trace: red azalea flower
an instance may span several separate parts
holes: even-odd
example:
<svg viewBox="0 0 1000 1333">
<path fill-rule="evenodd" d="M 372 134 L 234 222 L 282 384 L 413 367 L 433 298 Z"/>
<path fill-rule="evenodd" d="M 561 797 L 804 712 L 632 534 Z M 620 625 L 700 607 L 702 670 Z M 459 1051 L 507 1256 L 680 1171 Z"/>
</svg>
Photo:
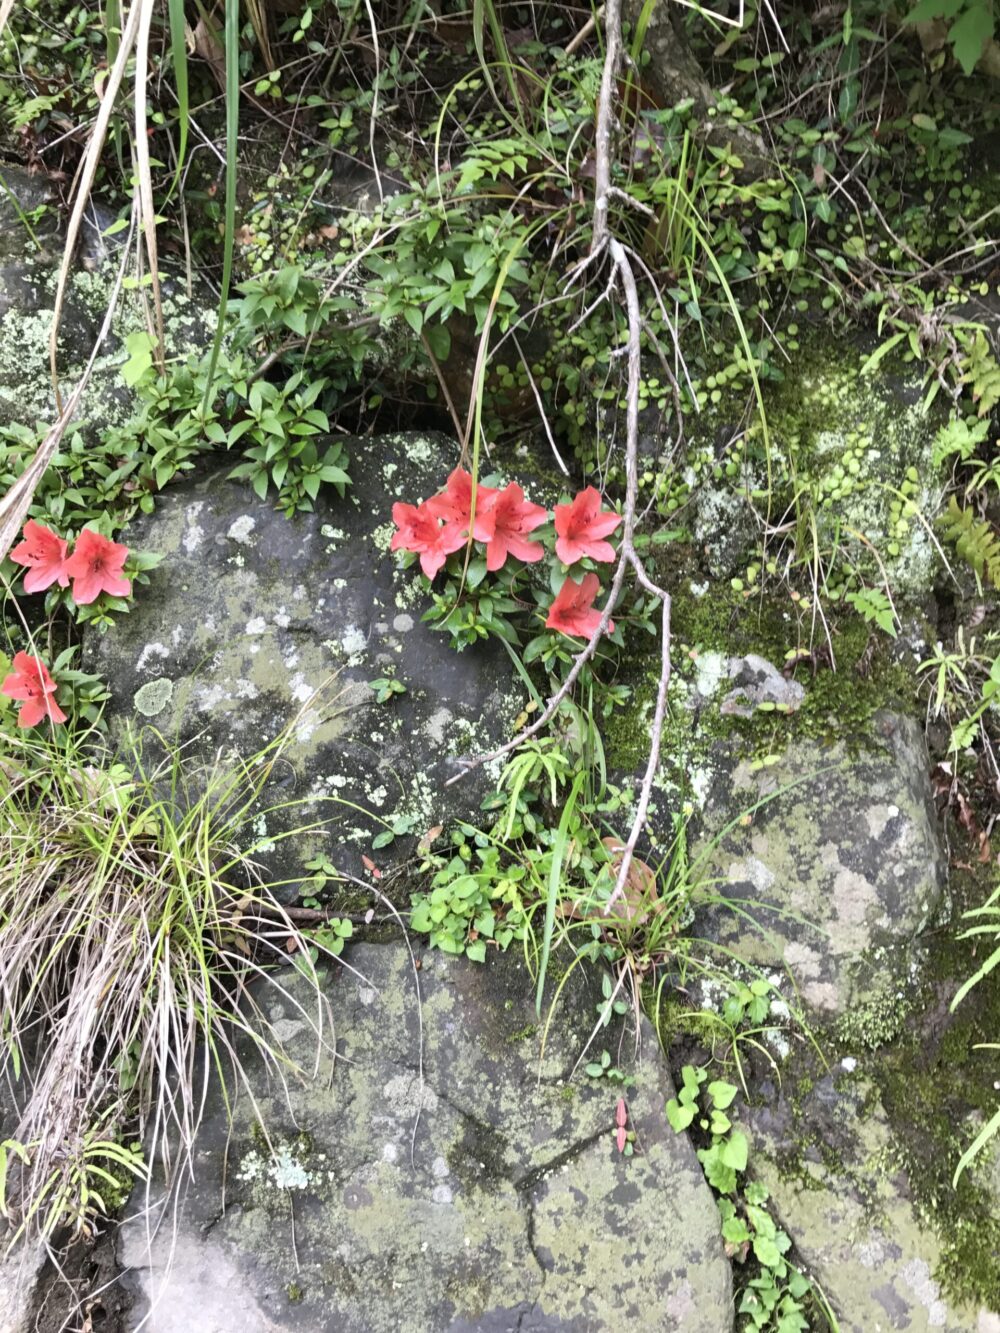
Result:
<svg viewBox="0 0 1000 1333">
<path fill-rule="evenodd" d="M 611 534 L 622 522 L 620 515 L 607 511 L 601 512 L 601 495 L 592 486 L 578 493 L 570 504 L 555 506 L 556 552 L 563 564 L 571 565 L 585 556 L 600 562 L 613 562 L 617 556 L 614 548 L 604 538 Z"/>
<path fill-rule="evenodd" d="M 551 605 L 545 622 L 546 627 L 573 636 L 590 638 L 598 627 L 602 613 L 592 605 L 600 590 L 600 583 L 596 573 L 587 573 L 579 584 L 567 577 Z M 607 633 L 614 633 L 614 621 L 608 621 Z"/>
<path fill-rule="evenodd" d="M 13 659 L 13 673 L 6 678 L 0 688 L 0 693 L 22 703 L 18 718 L 18 727 L 23 729 L 33 727 L 48 715 L 53 724 L 65 722 L 67 718 L 53 698 L 57 687 L 44 664 L 34 655 L 24 652 L 18 652 Z"/>
<path fill-rule="evenodd" d="M 129 552 L 127 547 L 116 543 L 91 529 L 84 529 L 78 537 L 74 551 L 64 566 L 65 572 L 73 579 L 72 598 L 79 605 L 91 604 L 103 591 L 115 596 L 130 596 L 132 583 L 123 576 L 123 566 Z"/>
<path fill-rule="evenodd" d="M 448 524 L 457 524 L 467 534 L 472 506 L 472 475 L 458 466 L 449 476 L 444 490 L 426 502 L 428 511 Z M 489 540 L 489 530 L 484 515 L 489 503 L 499 492 L 494 488 L 478 486 L 476 493 L 476 515 L 473 535 L 476 540 L 485 541 Z"/>
<path fill-rule="evenodd" d="M 393 504 L 392 515 L 398 531 L 393 535 L 390 550 L 403 549 L 420 553 L 421 570 L 432 581 L 450 554 L 462 547 L 466 541 L 466 536 L 457 524 L 440 524 L 438 517 L 430 511 L 427 502 L 419 506 L 400 503 Z"/>
<path fill-rule="evenodd" d="M 482 532 L 486 535 L 476 538 L 487 542 L 487 570 L 494 572 L 502 567 L 509 554 L 528 563 L 538 562 L 544 555 L 542 544 L 525 540 L 527 534 L 547 520 L 549 512 L 541 506 L 526 501 L 521 486 L 511 482 L 505 489 L 494 494 L 484 508 Z"/>
<path fill-rule="evenodd" d="M 24 577 L 24 590 L 28 594 L 45 590 L 57 581 L 60 587 L 67 588 L 69 581 L 65 568 L 68 543 L 48 528 L 30 519 L 23 528 L 23 540 L 9 552 L 11 557 L 17 563 L 31 567 Z"/>
</svg>

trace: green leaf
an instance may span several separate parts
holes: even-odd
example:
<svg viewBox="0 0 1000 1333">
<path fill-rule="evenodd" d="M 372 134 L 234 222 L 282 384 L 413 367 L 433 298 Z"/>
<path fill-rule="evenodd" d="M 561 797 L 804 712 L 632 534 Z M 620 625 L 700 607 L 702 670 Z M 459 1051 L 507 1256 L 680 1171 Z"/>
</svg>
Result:
<svg viewBox="0 0 1000 1333">
<path fill-rule="evenodd" d="M 718 1080 L 708 1084 L 707 1091 L 715 1107 L 720 1110 L 724 1110 L 730 1106 L 737 1094 L 738 1088 L 729 1082 Z"/>
<path fill-rule="evenodd" d="M 730 1138 L 720 1145 L 720 1159 L 727 1166 L 738 1172 L 745 1171 L 748 1159 L 748 1140 L 742 1131 L 734 1130 Z"/>
<path fill-rule="evenodd" d="M 993 0 L 969 0 L 968 6 L 950 28 L 949 37 L 955 56 L 967 77 L 971 75 L 975 69 L 993 35 L 994 29 Z"/>
<path fill-rule="evenodd" d="M 666 1106 L 666 1113 L 668 1121 L 675 1132 L 679 1133 L 687 1129 L 693 1121 L 696 1113 L 696 1107 L 692 1105 L 682 1105 L 675 1099 L 670 1099 Z"/>
</svg>

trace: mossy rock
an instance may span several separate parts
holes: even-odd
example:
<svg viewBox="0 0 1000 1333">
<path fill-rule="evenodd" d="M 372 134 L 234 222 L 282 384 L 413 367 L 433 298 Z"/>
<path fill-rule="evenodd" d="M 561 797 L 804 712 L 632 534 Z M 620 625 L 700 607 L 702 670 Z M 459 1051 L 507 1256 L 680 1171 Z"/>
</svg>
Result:
<svg viewBox="0 0 1000 1333">
<path fill-rule="evenodd" d="M 477 966 L 436 953 L 424 954 L 417 987 L 408 949 L 401 944 L 355 946 L 346 957 L 350 967 L 325 982 L 339 1058 L 324 1054 L 316 1078 L 288 1082 L 289 1099 L 256 1057 L 249 1062 L 253 1098 L 238 1102 L 232 1129 L 216 1096 L 196 1145 L 197 1178 L 187 1189 L 180 1218 L 162 1227 L 148 1250 L 144 1218 L 125 1225 L 123 1257 L 136 1298 L 129 1327 L 136 1328 L 156 1298 L 154 1325 L 160 1333 L 187 1333 L 194 1309 L 205 1327 L 292 1330 L 298 1333 L 505 1333 L 513 1329 L 601 1333 L 621 1327 L 645 1333 L 725 1333 L 733 1327 L 731 1275 L 721 1242 L 718 1212 L 689 1140 L 670 1131 L 663 1110 L 674 1089 L 651 1030 L 644 1022 L 640 1061 L 630 1035 L 613 1029 L 601 1037 L 635 1081 L 625 1088 L 573 1071 L 592 1030 L 598 991 L 579 969 L 567 980 L 547 1039 L 536 1021 L 533 978 L 513 952 Z M 316 1000 L 301 977 L 290 981 L 278 1020 L 295 1058 L 308 1070 L 314 1067 Z M 623 1093 L 637 1146 L 634 1156 L 619 1155 L 615 1142 L 615 1107 Z"/>
<path fill-rule="evenodd" d="M 788 969 L 803 1003 L 815 1018 L 836 1019 L 886 1001 L 893 1007 L 901 978 L 904 984 L 919 961 L 918 937 L 942 908 L 948 868 L 938 837 L 922 731 L 913 720 L 883 711 L 874 717 L 872 739 L 860 749 L 792 740 L 778 763 L 764 766 L 746 760 L 719 766 L 704 812 L 704 827 L 694 856 L 710 897 L 724 900 L 702 909 L 695 929 L 747 963 Z"/>
<path fill-rule="evenodd" d="M 768 1083 L 758 1104 L 747 1112 L 744 1127 L 750 1135 L 752 1172 L 769 1190 L 774 1209 L 795 1242 L 798 1255 L 836 1313 L 842 1333 L 872 1333 L 880 1329 L 922 1333 L 999 1333 L 1000 1317 L 992 1311 L 949 1298 L 938 1275 L 943 1252 L 942 1241 L 914 1206 L 908 1176 L 899 1163 L 899 1151 L 874 1084 L 839 1070 L 813 1082 L 797 1100 L 787 1083 L 783 1091 Z"/>
<path fill-rule="evenodd" d="M 137 589 L 133 609 L 106 634 L 87 634 L 86 665 L 106 678 L 112 691 L 111 726 L 118 736 L 128 724 L 154 730 L 184 750 L 192 767 L 208 766 L 216 754 L 247 759 L 290 727 L 280 760 L 260 799 L 253 832 L 259 858 L 279 878 L 301 875 L 303 860 L 325 849 L 341 869 L 360 874 L 363 854 L 385 866 L 408 856 L 419 836 L 452 817 L 478 818 L 480 801 L 498 777 L 497 764 L 480 767 L 450 787 L 446 781 L 463 773 L 458 759 L 492 750 L 505 738 L 522 703 L 507 656 L 496 643 L 455 653 L 445 637 L 420 622 L 428 603 L 417 568 L 402 572 L 389 548 L 394 500 L 415 502 L 437 490 L 456 461 L 454 443 L 443 436 L 413 434 L 346 441 L 354 483 L 342 501 L 332 490 L 319 495 L 314 512 L 288 518 L 228 477 L 228 463 L 170 488 L 152 516 L 138 518 L 123 534 L 128 546 L 165 555 L 147 587 Z M 370 682 L 389 677 L 406 689 L 379 703 Z M 280 836 L 318 820 L 324 828 L 286 841 Z M 391 828 L 401 833 L 391 846 L 372 846 L 375 839 Z"/>
</svg>

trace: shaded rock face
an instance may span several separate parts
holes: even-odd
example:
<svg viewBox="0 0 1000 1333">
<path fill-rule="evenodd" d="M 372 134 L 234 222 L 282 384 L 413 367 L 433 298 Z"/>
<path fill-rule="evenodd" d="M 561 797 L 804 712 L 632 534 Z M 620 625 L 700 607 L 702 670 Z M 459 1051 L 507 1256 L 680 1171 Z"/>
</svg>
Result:
<svg viewBox="0 0 1000 1333">
<path fill-rule="evenodd" d="M 617 1088 L 571 1072 L 592 1028 L 596 993 L 577 972 L 569 980 L 544 1047 L 534 1008 L 534 986 L 521 961 L 506 954 L 479 968 L 437 953 L 426 955 L 421 972 L 423 1079 L 415 981 L 408 952 L 403 945 L 363 945 L 349 952 L 350 967 L 325 985 L 336 1027 L 339 1059 L 305 1087 L 291 1083 L 291 1108 L 256 1066 L 250 1071 L 260 1110 L 239 1103 L 231 1137 L 220 1105 L 212 1106 L 197 1148 L 197 1178 L 183 1202 L 172 1268 L 166 1272 L 172 1228 L 169 1214 L 150 1245 L 142 1219 L 124 1225 L 121 1251 L 136 1298 L 129 1327 L 136 1328 L 153 1303 L 152 1327 L 160 1333 L 230 1333 L 234 1329 L 294 1329 L 306 1333 L 393 1333 L 646 1330 L 723 1333 L 732 1327 L 730 1270 L 722 1250 L 717 1209 L 688 1140 L 668 1129 L 663 1108 L 673 1089 L 651 1029 L 644 1028 L 641 1063 L 631 1064 L 629 1038 L 620 1061 L 637 1079 L 626 1093 L 638 1147 L 631 1159 L 619 1155 L 613 1139 Z M 312 1068 L 316 1036 L 290 1002 L 278 1020 L 296 1058 Z M 293 1000 L 316 1012 L 302 979 L 289 985 Z M 271 1147 L 253 1127 L 257 1117 L 267 1128 Z"/>
<path fill-rule="evenodd" d="M 760 557 L 762 528 L 768 519 L 789 532 L 799 523 L 799 556 L 838 566 L 832 554 L 845 544 L 861 560 L 871 559 L 864 542 L 871 543 L 881 556 L 882 568 L 872 562 L 872 582 L 877 585 L 887 577 L 896 599 L 923 601 L 940 565 L 934 541 L 918 518 L 902 512 L 897 492 L 905 488 L 920 514 L 937 513 L 945 486 L 939 469 L 931 463 L 935 433 L 943 418 L 940 403 L 925 412 L 923 378 L 906 365 L 890 359 L 882 363 L 878 375 L 861 376 L 861 367 L 876 347 L 866 340 L 838 340 L 819 329 L 811 331 L 796 354 L 794 370 L 782 381 L 761 387 L 768 425 L 766 442 L 759 421 L 752 422 L 743 447 L 747 453 L 733 484 L 714 484 L 704 470 L 691 498 L 692 530 L 706 569 L 718 578 L 745 574 L 747 564 Z M 720 445 L 741 438 L 742 398 L 707 412 L 694 440 L 704 439 L 708 457 L 720 458 Z"/>
<path fill-rule="evenodd" d="M 445 781 L 462 770 L 456 758 L 488 751 L 507 736 L 520 704 L 505 653 L 496 644 L 456 654 L 445 637 L 419 622 L 427 603 L 416 570 L 401 571 L 390 552 L 392 503 L 399 498 L 414 502 L 438 489 L 455 462 L 453 442 L 442 436 L 403 435 L 348 442 L 354 483 L 342 501 L 333 491 L 320 495 L 314 512 L 289 519 L 227 476 L 230 464 L 167 491 L 153 516 L 140 518 L 123 535 L 128 546 L 166 555 L 148 587 L 137 589 L 133 611 L 106 635 L 87 638 L 87 666 L 106 678 L 113 694 L 113 727 L 148 723 L 163 735 L 190 742 L 189 760 L 209 762 L 218 750 L 248 758 L 293 723 L 287 744 L 264 795 L 254 833 L 262 860 L 283 875 L 296 875 L 310 845 L 305 837 L 267 846 L 273 836 L 319 819 L 331 821 L 329 834 L 312 836 L 313 850 L 340 847 L 334 859 L 346 870 L 359 872 L 363 852 L 384 863 L 412 849 L 414 838 L 457 813 L 472 818 L 497 775 L 497 766 L 483 766 L 449 788 Z M 371 850 L 372 838 L 387 825 L 408 820 L 413 837 L 401 837 L 390 850 Z M 371 680 L 396 679 L 406 690 L 379 704 Z M 294 803 L 283 811 L 265 809 L 281 801 Z"/>
<path fill-rule="evenodd" d="M 50 425 L 57 415 L 50 375 L 48 342 L 52 323 L 57 275 L 65 238 L 64 220 L 47 181 L 22 169 L 0 164 L 6 190 L 0 187 L 0 427 L 16 423 L 32 428 Z M 64 389 L 78 381 L 99 334 L 115 288 L 119 258 L 114 251 L 123 237 L 108 241 L 101 233 L 114 218 L 92 204 L 85 215 L 60 319 L 58 342 L 58 370 Z M 87 441 L 100 440 L 109 427 L 124 425 L 133 412 L 134 397 L 121 380 L 120 367 L 125 358 L 122 339 L 130 331 L 146 328 L 142 309 L 134 294 L 120 294 L 112 326 L 96 360 L 94 371 L 67 439 L 79 428 Z M 169 348 L 175 353 L 205 346 L 211 335 L 214 299 L 206 293 L 202 302 L 188 300 L 175 281 L 165 278 L 163 286 Z M 17 208 L 28 218 L 35 240 L 18 216 Z"/>
<path fill-rule="evenodd" d="M 905 1330 L 909 1333 L 999 1333 L 1000 1321 L 994 1312 L 957 1307 L 945 1297 L 934 1276 L 942 1251 L 935 1234 L 922 1227 L 910 1197 L 906 1174 L 894 1166 L 893 1136 L 874 1088 L 866 1081 L 841 1075 L 822 1078 L 796 1107 L 771 1084 L 762 1089 L 763 1103 L 745 1111 L 754 1174 L 769 1190 L 782 1224 L 794 1238 L 800 1257 L 838 1315 L 843 1333 L 870 1333 L 874 1330 Z"/>
<path fill-rule="evenodd" d="M 702 876 L 758 926 L 726 907 L 704 909 L 695 933 L 712 937 L 748 963 L 786 966 L 813 1016 L 836 1018 L 861 1005 L 878 1004 L 899 985 L 914 960 L 910 947 L 940 906 L 946 883 L 946 862 L 937 837 L 925 746 L 919 726 L 909 719 L 885 712 L 875 718 L 875 743 L 856 755 L 840 744 L 828 748 L 805 740 L 791 743 L 778 765 L 755 772 L 746 760 L 715 784 L 705 808 L 705 829 L 697 850 Z"/>
</svg>

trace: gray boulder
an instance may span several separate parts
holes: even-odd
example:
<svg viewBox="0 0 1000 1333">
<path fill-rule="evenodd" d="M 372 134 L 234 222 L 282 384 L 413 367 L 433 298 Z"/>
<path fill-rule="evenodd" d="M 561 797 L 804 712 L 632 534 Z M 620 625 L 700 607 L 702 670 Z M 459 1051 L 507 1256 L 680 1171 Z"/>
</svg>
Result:
<svg viewBox="0 0 1000 1333">
<path fill-rule="evenodd" d="M 801 998 L 814 1017 L 835 1018 L 889 1001 L 914 960 L 914 941 L 940 908 L 946 883 L 946 861 L 937 836 L 922 730 L 910 719 L 883 712 L 875 717 L 874 739 L 857 753 L 842 742 L 828 748 L 810 741 L 792 741 L 778 765 L 763 768 L 745 760 L 718 773 L 706 805 L 704 829 L 696 851 L 699 878 L 726 903 L 703 908 L 695 933 L 710 937 L 747 963 L 788 968 Z"/>
<path fill-rule="evenodd" d="M 428 829 L 457 815 L 473 818 L 499 772 L 496 765 L 480 767 L 449 788 L 445 781 L 462 771 L 457 759 L 496 748 L 522 705 L 506 655 L 496 643 L 455 653 L 445 636 L 420 623 L 427 603 L 416 570 L 401 571 L 389 549 L 393 501 L 415 502 L 438 489 L 455 463 L 455 444 L 443 436 L 410 435 L 347 441 L 353 484 L 342 501 L 333 491 L 319 495 L 314 513 L 287 518 L 240 483 L 226 480 L 229 463 L 168 489 L 152 516 L 138 518 L 123 536 L 128 546 L 165 555 L 149 586 L 136 588 L 133 611 L 105 635 L 89 634 L 84 657 L 111 685 L 113 729 L 146 724 L 183 745 L 191 764 L 209 763 L 218 751 L 247 759 L 291 725 L 291 734 L 261 800 L 255 834 L 262 860 L 276 873 L 294 877 L 306 858 L 336 841 L 340 867 L 356 874 L 366 853 L 383 865 L 406 854 Z M 330 820 L 328 832 L 268 844 L 272 838 L 317 820 Z M 380 704 L 370 682 L 390 678 L 406 688 Z M 391 849 L 372 849 L 372 839 L 392 826 L 402 833 Z"/>
<path fill-rule="evenodd" d="M 417 994 L 409 953 L 403 945 L 363 945 L 349 951 L 349 966 L 326 984 L 337 1040 L 337 1061 L 323 1057 L 316 1077 L 285 1092 L 255 1061 L 249 1071 L 255 1103 L 238 1102 L 231 1129 L 216 1097 L 196 1145 L 196 1175 L 176 1216 L 168 1209 L 157 1232 L 136 1198 L 136 1218 L 123 1227 L 121 1254 L 135 1298 L 130 1329 L 151 1312 L 156 1333 L 230 1333 L 235 1328 L 306 1333 L 506 1333 L 551 1330 L 596 1333 L 618 1328 L 661 1333 L 723 1333 L 732 1327 L 731 1278 L 720 1237 L 718 1213 L 689 1141 L 669 1130 L 663 1110 L 673 1088 L 650 1027 L 644 1024 L 640 1061 L 627 1034 L 601 1034 L 635 1082 L 625 1089 L 572 1071 L 592 1029 L 597 993 L 579 970 L 569 978 L 547 1038 L 535 1015 L 533 980 L 514 954 L 494 957 L 482 968 L 435 953 L 424 955 Z M 272 1012 L 297 1061 L 312 1070 L 316 1035 L 294 1004 L 316 1011 L 302 978 L 289 983 L 289 1003 Z M 622 1157 L 614 1143 L 616 1102 L 623 1090 L 636 1136 L 636 1154 Z"/>
<path fill-rule="evenodd" d="M 803 1100 L 785 1096 L 772 1085 L 764 1089 L 762 1102 L 743 1112 L 750 1137 L 752 1170 L 770 1192 L 772 1205 L 797 1246 L 799 1256 L 837 1314 L 842 1333 L 875 1333 L 879 1330 L 903 1330 L 907 1333 L 1000 1333 L 1000 1318 L 991 1311 L 960 1306 L 947 1298 L 935 1276 L 942 1253 L 941 1241 L 922 1221 L 910 1196 L 907 1175 L 898 1165 L 898 1152 L 876 1090 L 868 1081 L 841 1075 L 821 1078 Z"/>
</svg>

